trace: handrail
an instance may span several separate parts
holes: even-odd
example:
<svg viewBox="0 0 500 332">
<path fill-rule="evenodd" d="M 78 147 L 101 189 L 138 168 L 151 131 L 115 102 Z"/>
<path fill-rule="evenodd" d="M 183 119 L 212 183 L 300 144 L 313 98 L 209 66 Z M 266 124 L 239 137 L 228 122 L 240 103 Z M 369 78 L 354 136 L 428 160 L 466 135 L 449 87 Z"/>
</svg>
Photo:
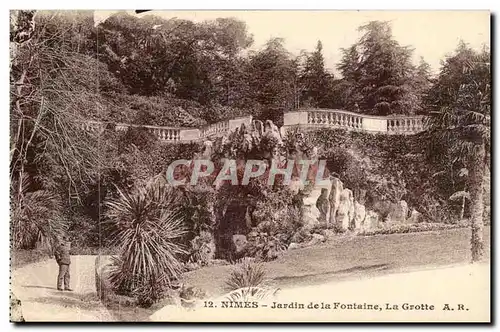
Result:
<svg viewBox="0 0 500 332">
<path fill-rule="evenodd" d="M 382 116 L 366 115 L 343 110 L 333 109 L 299 109 L 295 111 L 284 113 L 284 124 L 281 132 L 286 133 L 287 128 L 296 127 L 308 130 L 326 127 L 377 133 L 405 135 L 411 134 L 415 134 L 424 130 L 424 116 L 412 115 L 413 116 L 400 115 Z M 252 116 L 243 116 L 207 125 L 197 128 L 163 126 L 143 125 L 120 123 L 92 121 L 87 121 L 82 123 L 83 128 L 90 131 L 103 130 L 107 124 L 113 124 L 116 131 L 125 130 L 130 127 L 142 127 L 155 134 L 161 141 L 168 142 L 182 142 L 197 141 L 222 135 L 237 128 L 242 124 L 250 124 L 252 121 Z"/>
<path fill-rule="evenodd" d="M 424 116 L 413 115 L 411 116 L 402 115 L 380 116 L 366 115 L 342 110 L 330 109 L 300 109 L 295 111 L 285 113 L 283 130 L 285 133 L 288 127 L 301 127 L 307 129 L 312 129 L 320 127 L 342 128 L 349 130 L 384 133 L 387 134 L 415 134 L 424 130 Z"/>
</svg>

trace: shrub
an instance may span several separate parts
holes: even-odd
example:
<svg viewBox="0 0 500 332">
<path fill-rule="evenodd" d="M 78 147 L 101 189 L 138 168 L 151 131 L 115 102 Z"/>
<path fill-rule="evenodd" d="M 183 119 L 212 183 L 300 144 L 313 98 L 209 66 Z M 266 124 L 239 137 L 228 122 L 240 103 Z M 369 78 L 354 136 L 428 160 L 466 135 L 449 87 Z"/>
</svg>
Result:
<svg viewBox="0 0 500 332">
<path fill-rule="evenodd" d="M 257 230 L 261 233 L 265 233 L 280 240 L 285 244 L 289 243 L 292 236 L 302 226 L 302 222 L 300 208 L 294 204 L 302 204 L 294 200 L 294 194 L 285 187 L 278 187 L 268 191 L 266 195 L 260 198 L 256 203 L 252 216 L 253 221 L 257 224 Z"/>
<path fill-rule="evenodd" d="M 255 236 L 247 245 L 245 249 L 245 253 L 247 256 L 254 257 L 260 260 L 266 261 L 270 261 L 276 259 L 283 252 L 288 248 L 283 239 L 284 236 L 280 237 L 276 236 L 268 236 L 265 232 Z"/>
<path fill-rule="evenodd" d="M 228 291 L 236 290 L 241 288 L 256 287 L 260 286 L 264 283 L 265 275 L 266 274 L 263 265 L 259 263 L 253 263 L 250 259 L 246 258 L 242 260 L 241 264 L 231 271 L 230 275 L 226 283 L 226 287 Z"/>
<path fill-rule="evenodd" d="M 251 287 L 243 288 L 230 292 L 226 297 L 227 300 L 234 301 L 247 301 L 245 302 L 256 300 L 262 300 L 271 296 L 275 295 L 279 289 L 267 288 Z"/>
<path fill-rule="evenodd" d="M 109 208 L 107 215 L 115 229 L 114 234 L 115 239 L 114 243 L 120 250 L 119 256 L 116 260 L 114 269 L 111 274 L 111 282 L 116 289 L 122 292 L 135 294 L 145 306 L 161 298 L 163 291 L 177 281 L 183 269 L 179 256 L 186 253 L 179 244 L 178 240 L 185 233 L 176 206 L 177 194 L 173 189 L 157 180 L 144 187 L 138 189 L 131 193 L 119 191 L 120 198 L 107 202 Z"/>
<path fill-rule="evenodd" d="M 59 197 L 55 194 L 46 190 L 42 190 L 30 191 L 31 182 L 30 178 L 26 177 L 19 183 L 14 183 L 11 192 L 11 235 L 14 248 L 19 249 L 34 249 L 38 243 L 45 243 L 51 246 L 55 239 L 65 233 L 67 228 L 67 224 L 60 215 L 61 205 Z"/>
</svg>

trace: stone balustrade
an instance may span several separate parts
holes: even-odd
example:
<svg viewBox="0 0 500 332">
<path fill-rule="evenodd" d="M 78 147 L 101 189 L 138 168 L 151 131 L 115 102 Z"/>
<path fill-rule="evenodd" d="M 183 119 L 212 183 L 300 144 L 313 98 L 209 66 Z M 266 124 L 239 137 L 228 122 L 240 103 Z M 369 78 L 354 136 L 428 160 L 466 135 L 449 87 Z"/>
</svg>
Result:
<svg viewBox="0 0 500 332">
<path fill-rule="evenodd" d="M 300 127 L 305 129 L 326 128 L 342 128 L 344 129 L 377 133 L 394 134 L 415 134 L 424 130 L 423 116 L 376 116 L 366 115 L 340 110 L 314 109 L 307 109 L 284 113 L 284 124 L 282 132 L 286 132 L 289 127 Z"/>
<path fill-rule="evenodd" d="M 217 123 L 205 126 L 200 129 L 196 128 L 171 127 L 128 124 L 118 123 L 114 123 L 113 126 L 116 131 L 124 131 L 131 127 L 143 128 L 157 136 L 160 141 L 169 143 L 184 142 L 192 142 L 224 135 L 228 132 L 240 127 L 243 124 L 250 125 L 252 121 L 252 116 L 246 116 L 224 121 Z M 89 121 L 81 123 L 81 128 L 87 131 L 95 133 L 103 131 L 106 127 L 106 122 Z"/>
<path fill-rule="evenodd" d="M 206 137 L 222 135 L 228 132 L 229 130 L 229 120 L 212 124 L 206 126 L 201 129 L 201 137 L 206 138 Z"/>
<path fill-rule="evenodd" d="M 423 117 L 413 116 L 415 117 L 403 117 L 387 118 L 387 129 L 388 133 L 397 134 L 407 134 L 407 133 L 411 134 L 420 132 L 424 130 L 424 126 Z"/>
<path fill-rule="evenodd" d="M 311 109 L 307 109 L 284 113 L 284 124 L 281 131 L 284 134 L 288 128 L 295 127 L 306 129 L 329 128 L 342 128 L 351 130 L 378 133 L 393 134 L 415 134 L 424 130 L 423 116 L 389 116 L 385 117 L 365 115 L 339 110 Z M 198 141 L 223 135 L 239 127 L 243 124 L 249 126 L 252 122 L 252 116 L 245 116 L 208 125 L 201 128 L 192 128 L 172 127 L 126 124 L 114 124 L 115 131 L 122 131 L 126 130 L 130 127 L 141 127 L 156 135 L 160 141 L 169 143 Z M 103 131 L 106 127 L 106 123 L 94 121 L 88 121 L 81 124 L 83 129 L 94 133 Z"/>
</svg>

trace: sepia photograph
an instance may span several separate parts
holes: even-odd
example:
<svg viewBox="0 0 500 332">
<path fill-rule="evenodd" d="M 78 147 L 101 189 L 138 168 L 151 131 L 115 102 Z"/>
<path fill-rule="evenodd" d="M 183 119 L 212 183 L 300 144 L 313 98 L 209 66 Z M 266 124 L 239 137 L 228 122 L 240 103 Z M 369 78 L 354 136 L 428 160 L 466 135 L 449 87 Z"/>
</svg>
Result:
<svg viewBox="0 0 500 332">
<path fill-rule="evenodd" d="M 491 323 L 491 98 L 491 13 L 487 10 L 393 11 L 341 10 L 34 10 L 10 10 L 9 70 L 10 282 L 10 322 L 16 325 L 27 322 L 341 323 Z"/>
</svg>

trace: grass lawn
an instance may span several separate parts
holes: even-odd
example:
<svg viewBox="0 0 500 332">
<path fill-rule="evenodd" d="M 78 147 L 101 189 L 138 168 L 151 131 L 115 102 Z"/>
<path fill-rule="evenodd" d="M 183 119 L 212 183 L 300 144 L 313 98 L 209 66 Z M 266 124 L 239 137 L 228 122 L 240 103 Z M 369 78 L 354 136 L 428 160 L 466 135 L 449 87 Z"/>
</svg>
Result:
<svg viewBox="0 0 500 332">
<path fill-rule="evenodd" d="M 341 236 L 317 246 L 288 251 L 283 256 L 276 260 L 265 264 L 269 283 L 282 288 L 318 284 L 351 278 L 358 278 L 389 273 L 401 272 L 416 269 L 423 269 L 439 266 L 466 263 L 470 261 L 470 230 L 465 228 L 415 233 L 368 236 Z M 213 266 L 193 271 L 185 274 L 184 279 L 187 284 L 199 287 L 212 296 L 225 294 L 224 285 L 232 266 Z M 490 258 L 490 227 L 486 227 L 484 236 L 486 247 L 486 257 Z"/>
</svg>

